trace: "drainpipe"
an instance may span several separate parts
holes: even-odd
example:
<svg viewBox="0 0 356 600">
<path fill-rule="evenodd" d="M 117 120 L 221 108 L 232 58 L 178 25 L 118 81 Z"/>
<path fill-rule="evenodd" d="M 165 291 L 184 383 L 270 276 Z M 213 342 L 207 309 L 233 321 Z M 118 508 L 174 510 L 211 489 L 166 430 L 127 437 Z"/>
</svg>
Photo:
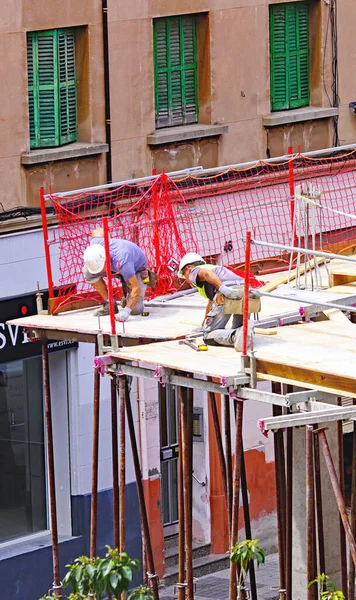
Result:
<svg viewBox="0 0 356 600">
<path fill-rule="evenodd" d="M 106 158 L 107 183 L 112 183 L 112 163 L 111 140 L 111 118 L 110 95 L 110 82 L 109 59 L 108 21 L 108 15 L 107 0 L 102 0 L 103 24 L 103 40 L 104 62 L 104 79 L 105 101 L 105 116 L 106 138 L 106 142 L 109 148 Z"/>
</svg>

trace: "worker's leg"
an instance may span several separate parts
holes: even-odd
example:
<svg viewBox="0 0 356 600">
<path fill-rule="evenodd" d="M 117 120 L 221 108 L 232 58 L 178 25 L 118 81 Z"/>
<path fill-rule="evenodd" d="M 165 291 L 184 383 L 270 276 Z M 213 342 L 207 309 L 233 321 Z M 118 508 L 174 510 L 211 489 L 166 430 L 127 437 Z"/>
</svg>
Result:
<svg viewBox="0 0 356 600">
<path fill-rule="evenodd" d="M 231 315 L 227 314 L 224 314 L 223 305 L 218 305 L 215 303 L 213 303 L 212 307 L 208 314 L 204 324 L 204 334 L 212 331 L 218 329 L 220 330 L 224 328 L 230 319 Z"/>
<path fill-rule="evenodd" d="M 146 292 L 147 286 L 147 285 L 142 282 L 141 274 L 138 272 L 136 276 L 138 280 L 141 292 L 141 294 L 134 307 L 132 310 L 131 314 L 134 315 L 141 315 L 144 310 L 144 297 Z M 130 295 L 130 289 L 128 285 L 128 290 L 129 290 L 127 298 L 128 299 Z"/>
<path fill-rule="evenodd" d="M 226 346 L 233 347 L 234 345 L 236 329 L 216 329 L 207 333 L 204 333 L 203 338 L 205 344 L 213 346 Z"/>
</svg>

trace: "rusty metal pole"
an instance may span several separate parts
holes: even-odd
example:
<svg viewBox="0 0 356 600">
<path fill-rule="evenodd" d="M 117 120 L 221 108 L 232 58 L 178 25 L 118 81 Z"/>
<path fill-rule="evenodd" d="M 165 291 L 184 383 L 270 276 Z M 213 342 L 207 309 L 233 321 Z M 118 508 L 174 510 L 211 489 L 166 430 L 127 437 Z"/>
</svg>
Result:
<svg viewBox="0 0 356 600">
<path fill-rule="evenodd" d="M 181 388 L 182 400 L 180 403 L 181 409 L 180 417 L 181 419 L 182 445 L 183 486 L 184 492 L 184 517 L 185 539 L 185 555 L 186 577 L 186 596 L 187 600 L 194 600 L 193 566 L 192 545 L 192 505 L 190 492 L 192 475 L 191 468 L 192 463 L 190 453 L 190 435 L 188 429 L 188 397 L 186 388 Z"/>
<path fill-rule="evenodd" d="M 90 542 L 90 557 L 93 558 L 96 556 L 97 539 L 97 523 L 98 501 L 98 465 L 99 443 L 99 420 L 100 398 L 100 375 L 98 370 L 94 368 L 94 387 L 93 410 L 93 434 L 92 457 L 92 477 L 91 500 Z M 97 339 L 95 345 L 95 357 L 99 353 Z"/>
<path fill-rule="evenodd" d="M 178 436 L 179 444 L 178 467 L 178 577 L 177 588 L 178 600 L 185 600 L 186 596 L 185 589 L 185 539 L 184 516 L 184 497 L 183 474 L 183 451 L 181 414 L 184 409 L 183 406 L 182 389 L 178 386 Z"/>
<path fill-rule="evenodd" d="M 119 548 L 120 538 L 119 504 L 119 489 L 118 470 L 119 466 L 118 457 L 118 432 L 117 409 L 117 380 L 115 376 L 111 380 L 111 408 L 112 430 L 112 464 L 113 486 L 113 518 L 114 540 L 114 548 Z"/>
<path fill-rule="evenodd" d="M 314 432 L 319 436 L 320 443 L 324 456 L 326 464 L 335 496 L 339 511 L 343 524 L 350 549 L 351 557 L 356 566 L 356 544 L 347 515 L 345 503 L 340 486 L 330 451 L 325 432 L 326 428 L 320 428 Z"/>
<path fill-rule="evenodd" d="M 232 460 L 231 437 L 231 425 L 230 402 L 230 398 L 227 394 L 224 397 L 224 422 L 225 444 L 226 468 L 227 490 L 228 523 L 228 530 L 229 538 L 231 535 L 232 507 Z"/>
<path fill-rule="evenodd" d="M 281 439 L 280 431 L 276 431 L 274 434 L 275 474 L 276 488 L 277 516 L 278 553 L 279 555 L 279 569 L 280 589 L 285 589 L 285 508 L 283 507 L 285 494 L 285 490 L 283 490 L 283 482 L 282 471 L 285 472 L 284 459 L 281 454 L 281 446 L 283 443 L 283 436 Z M 278 416 L 282 414 L 281 406 L 273 406 L 273 416 Z M 285 483 L 285 475 L 284 477 L 284 485 Z"/>
<path fill-rule="evenodd" d="M 208 392 L 212 413 L 218 451 L 220 466 L 222 473 L 223 483 L 225 497 L 227 501 L 227 476 L 225 459 L 219 420 L 215 397 L 214 393 Z"/>
<path fill-rule="evenodd" d="M 285 561 L 286 565 L 286 594 L 287 600 L 292 600 L 292 524 L 293 502 L 293 429 L 288 427 L 287 431 L 286 454 L 286 557 Z"/>
<path fill-rule="evenodd" d="M 153 594 L 155 600 L 159 600 L 158 584 L 158 580 L 155 568 L 150 533 L 143 487 L 141 470 L 137 445 L 134 422 L 128 386 L 126 376 L 125 379 L 126 389 L 125 396 L 126 412 L 132 451 L 138 495 L 143 536 L 148 566 L 149 569 L 148 578 Z"/>
<path fill-rule="evenodd" d="M 241 454 L 241 492 L 243 504 L 243 508 L 245 528 L 245 533 L 246 539 L 252 539 L 252 535 L 251 526 L 248 493 L 246 472 L 244 448 L 242 443 Z M 257 592 L 254 561 L 250 561 L 249 568 L 249 573 L 251 592 L 251 600 L 257 600 Z"/>
<path fill-rule="evenodd" d="M 354 421 L 353 438 L 353 444 L 352 467 L 351 494 L 351 528 L 354 538 L 356 534 L 356 427 Z M 350 554 L 349 569 L 349 583 L 348 596 L 349 600 L 354 600 L 355 578 L 355 567 Z"/>
<path fill-rule="evenodd" d="M 315 489 L 316 510 L 317 522 L 318 556 L 319 554 L 319 573 L 325 573 L 325 547 L 324 538 L 323 515 L 323 507 L 321 485 L 320 458 L 319 439 L 315 434 L 313 437 L 314 443 L 314 455 Z"/>
<path fill-rule="evenodd" d="M 315 579 L 317 574 L 314 570 L 315 540 L 315 517 L 314 482 L 313 449 L 313 426 L 307 426 L 306 431 L 306 504 L 307 512 L 306 535 L 306 542 L 307 554 L 306 558 L 307 574 L 307 600 L 314 600 L 316 584 L 309 587 L 308 583 Z"/>
<path fill-rule="evenodd" d="M 120 530 L 119 537 L 119 552 L 125 552 L 126 544 L 126 449 L 125 426 L 126 391 L 126 376 L 119 376 L 119 426 L 120 430 L 119 434 L 120 438 L 119 445 L 119 526 Z"/>
<path fill-rule="evenodd" d="M 345 533 L 341 517 L 340 519 L 340 556 L 341 564 L 342 586 L 342 591 L 346 599 L 348 591 L 347 587 L 348 583 L 347 570 L 347 554 Z M 337 447 L 338 459 L 339 481 L 342 495 L 344 498 L 344 463 L 343 440 L 343 428 L 342 421 L 337 421 Z M 338 398 L 337 404 L 341 407 L 341 398 Z"/>
<path fill-rule="evenodd" d="M 233 479 L 233 499 L 232 520 L 230 544 L 231 548 L 238 542 L 238 528 L 239 506 L 240 485 L 241 475 L 241 464 L 242 442 L 243 409 L 243 401 L 238 400 L 236 406 L 236 421 L 235 444 L 235 459 Z M 231 562 L 230 569 L 229 600 L 236 600 L 237 591 L 236 572 L 236 566 Z"/>
<path fill-rule="evenodd" d="M 53 589 L 58 595 L 62 590 L 60 578 L 59 553 L 56 497 L 54 461 L 52 418 L 49 369 L 48 350 L 47 341 L 42 341 L 42 358 L 43 376 L 44 390 L 45 412 L 46 436 L 48 471 L 51 529 L 52 550 L 53 572 Z"/>
</svg>

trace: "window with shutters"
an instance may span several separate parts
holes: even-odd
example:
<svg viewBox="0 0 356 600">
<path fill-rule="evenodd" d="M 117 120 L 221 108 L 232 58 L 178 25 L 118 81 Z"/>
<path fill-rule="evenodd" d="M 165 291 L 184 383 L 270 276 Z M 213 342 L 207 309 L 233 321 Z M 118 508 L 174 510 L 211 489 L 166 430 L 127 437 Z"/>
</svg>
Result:
<svg viewBox="0 0 356 600">
<path fill-rule="evenodd" d="M 198 119 L 197 46 L 196 39 L 196 20 L 194 14 L 175 17 L 161 18 L 153 20 L 154 45 L 155 108 L 156 122 L 156 128 L 196 123 Z"/>
<path fill-rule="evenodd" d="M 75 32 L 70 29 L 32 32 L 27 34 L 27 51 L 30 141 L 30 149 L 54 147 L 77 141 L 77 91 L 75 53 Z"/>
<path fill-rule="evenodd" d="M 286 4 L 276 4 L 270 6 L 270 68 L 271 90 L 271 107 L 272 111 L 291 109 L 308 105 L 310 97 L 309 88 L 309 58 L 308 7 L 307 2 L 295 2 Z"/>
</svg>

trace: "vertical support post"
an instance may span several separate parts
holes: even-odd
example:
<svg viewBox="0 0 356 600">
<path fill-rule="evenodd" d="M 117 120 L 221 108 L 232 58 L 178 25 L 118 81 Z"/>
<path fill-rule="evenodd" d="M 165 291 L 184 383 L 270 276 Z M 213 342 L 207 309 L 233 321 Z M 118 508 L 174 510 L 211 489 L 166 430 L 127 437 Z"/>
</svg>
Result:
<svg viewBox="0 0 356 600">
<path fill-rule="evenodd" d="M 354 421 L 353 438 L 353 445 L 352 468 L 351 497 L 351 528 L 354 538 L 356 534 L 356 426 Z M 355 578 L 355 566 L 352 560 L 352 556 L 350 554 L 349 569 L 349 579 L 348 600 L 354 600 Z"/>
<path fill-rule="evenodd" d="M 314 570 L 314 558 L 316 549 L 315 544 L 315 511 L 314 488 L 313 448 L 313 426 L 307 426 L 306 431 L 306 500 L 307 512 L 306 535 L 306 540 L 307 556 L 306 560 L 307 570 L 307 596 L 308 600 L 314 600 L 316 597 L 315 593 L 316 583 L 309 587 L 308 583 L 315 579 L 317 574 Z"/>
<path fill-rule="evenodd" d="M 325 432 L 325 428 L 321 428 L 315 431 L 318 434 L 321 448 L 323 452 L 326 464 L 335 496 L 339 511 L 343 524 L 350 549 L 351 556 L 354 563 L 356 566 L 356 545 L 347 515 L 345 503 L 340 486 L 335 468 L 330 451 Z"/>
<path fill-rule="evenodd" d="M 185 540 L 186 584 L 186 596 L 187 600 L 194 600 L 193 569 L 192 563 L 193 559 L 192 554 L 192 507 L 190 491 L 192 474 L 190 468 L 191 463 L 189 437 L 190 437 L 187 425 L 187 416 L 188 412 L 187 405 L 187 390 L 180 388 L 180 393 L 183 397 L 180 403 L 181 413 L 180 411 L 182 438 L 182 453 L 183 473 L 184 501 L 184 516 Z"/>
<path fill-rule="evenodd" d="M 224 420 L 225 442 L 226 468 L 227 492 L 228 521 L 228 530 L 229 538 L 231 535 L 232 509 L 232 461 L 231 438 L 231 426 L 230 403 L 230 398 L 227 394 L 224 397 Z"/>
<path fill-rule="evenodd" d="M 107 284 L 108 290 L 109 309 L 110 313 L 111 334 L 114 335 L 116 334 L 116 325 L 114 309 L 114 301 L 113 292 L 112 277 L 110 256 L 109 239 L 108 217 L 103 217 L 104 244 L 105 249 L 106 261 Z"/>
<path fill-rule="evenodd" d="M 319 559 L 319 573 L 325 573 L 325 547 L 324 538 L 323 515 L 323 505 L 321 487 L 320 458 L 319 439 L 314 434 L 314 457 L 315 479 L 315 496 L 316 504 L 317 526 L 318 551 Z"/>
<path fill-rule="evenodd" d="M 182 391 L 180 387 L 178 387 L 178 438 L 179 444 L 178 467 L 178 577 L 177 588 L 178 600 L 185 600 L 186 596 L 185 589 L 185 549 L 184 504 L 183 464 L 183 453 L 182 430 L 181 412 L 183 411 L 183 405 Z"/>
<path fill-rule="evenodd" d="M 292 600 L 292 525 L 293 503 L 293 429 L 288 427 L 287 432 L 286 457 L 286 560 L 285 558 L 286 566 L 286 580 L 287 600 Z"/>
<path fill-rule="evenodd" d="M 100 375 L 98 370 L 94 368 L 94 388 L 93 411 L 93 435 L 92 458 L 92 478 L 91 501 L 90 539 L 90 557 L 93 558 L 96 556 L 97 537 L 97 519 L 98 497 L 98 463 L 99 441 L 99 420 L 100 398 Z M 98 342 L 96 339 L 95 346 L 95 356 L 99 354 Z"/>
<path fill-rule="evenodd" d="M 119 485 L 118 472 L 119 468 L 118 453 L 118 430 L 117 407 L 117 380 L 114 375 L 111 380 L 111 410 L 112 432 L 112 465 L 113 487 L 113 518 L 114 540 L 114 548 L 119 548 L 120 538 L 119 505 Z"/>
<path fill-rule="evenodd" d="M 149 526 L 142 480 L 142 476 L 137 445 L 134 422 L 128 386 L 127 377 L 121 375 L 120 379 L 124 379 L 125 387 L 125 400 L 127 419 L 133 458 L 138 495 L 143 536 L 148 567 L 149 571 L 148 578 L 153 594 L 155 600 L 159 600 L 158 585 L 157 576 L 155 570 L 153 554 Z"/>
<path fill-rule="evenodd" d="M 294 159 L 293 158 L 288 161 L 289 181 L 289 189 L 291 201 L 290 204 L 290 213 L 291 217 L 292 233 L 294 241 L 294 246 L 296 241 L 295 238 L 295 199 L 294 201 L 295 187 L 293 164 Z M 293 152 L 292 147 L 288 147 L 288 153 L 290 156 Z"/>
<path fill-rule="evenodd" d="M 342 591 L 346 599 L 347 597 L 348 590 L 347 586 L 348 582 L 347 571 L 347 560 L 346 539 L 343 524 L 340 517 L 340 555 L 341 565 L 342 587 Z M 342 421 L 337 421 L 337 430 L 338 466 L 340 487 L 343 498 L 344 496 L 344 465 L 343 454 L 344 456 L 343 447 L 343 428 Z M 341 398 L 338 398 L 337 402 L 338 406 L 341 406 Z"/>
<path fill-rule="evenodd" d="M 49 366 L 47 341 L 42 341 L 42 360 L 44 389 L 45 411 L 46 435 L 48 470 L 49 493 L 50 507 L 51 530 L 53 570 L 53 590 L 58 592 L 62 588 L 60 580 L 59 554 L 58 539 L 57 509 L 56 502 L 55 476 L 54 467 L 54 460 L 53 437 L 50 387 Z"/>
<path fill-rule="evenodd" d="M 242 356 L 247 356 L 247 348 L 248 326 L 249 314 L 248 310 L 249 300 L 249 274 L 250 270 L 251 248 L 251 232 L 246 232 L 245 255 L 245 265 L 244 288 L 243 313 L 243 329 L 242 352 Z"/>
<path fill-rule="evenodd" d="M 241 492 L 242 496 L 244 517 L 245 529 L 245 533 L 246 539 L 252 539 L 252 535 L 251 526 L 249 506 L 247 482 L 245 461 L 244 448 L 242 443 L 241 454 Z M 255 571 L 254 562 L 250 560 L 249 569 L 249 573 L 251 592 L 251 600 L 257 600 L 257 593 Z"/>
<path fill-rule="evenodd" d="M 278 538 L 279 560 L 279 567 L 280 589 L 285 589 L 286 584 L 285 579 L 285 568 L 286 548 L 285 531 L 286 531 L 284 498 L 285 500 L 285 476 L 284 451 L 282 456 L 283 444 L 283 433 L 277 430 L 274 434 L 275 473 L 276 487 L 277 515 L 277 530 Z M 278 406 L 273 406 L 273 416 L 277 416 L 282 414 L 282 409 Z"/>
<path fill-rule="evenodd" d="M 208 392 L 211 407 L 213 418 L 215 432 L 220 464 L 221 469 L 222 473 L 225 497 L 227 500 L 227 479 L 225 459 L 221 433 L 218 413 L 216 403 L 215 396 L 213 392 Z"/>
<path fill-rule="evenodd" d="M 238 399 L 236 406 L 236 422 L 235 445 L 235 459 L 233 479 L 233 504 L 232 515 L 231 538 L 230 543 L 231 549 L 238 541 L 238 528 L 239 506 L 240 485 L 241 475 L 242 434 L 243 416 L 243 401 Z M 229 600 L 236 600 L 237 589 L 236 580 L 236 566 L 231 562 L 230 570 Z M 246 276 L 244 280 L 248 279 Z"/>
<path fill-rule="evenodd" d="M 45 259 L 47 275 L 48 290 L 49 294 L 49 299 L 53 299 L 54 295 L 54 289 L 52 272 L 50 255 L 48 231 L 46 209 L 44 195 L 44 189 L 42 186 L 39 190 L 41 215 L 43 235 Z"/>
<path fill-rule="evenodd" d="M 126 546 L 126 449 L 125 426 L 126 385 L 125 376 L 119 376 L 119 429 L 120 427 L 119 436 L 119 518 L 120 524 L 119 547 L 120 553 L 125 552 Z"/>
</svg>

